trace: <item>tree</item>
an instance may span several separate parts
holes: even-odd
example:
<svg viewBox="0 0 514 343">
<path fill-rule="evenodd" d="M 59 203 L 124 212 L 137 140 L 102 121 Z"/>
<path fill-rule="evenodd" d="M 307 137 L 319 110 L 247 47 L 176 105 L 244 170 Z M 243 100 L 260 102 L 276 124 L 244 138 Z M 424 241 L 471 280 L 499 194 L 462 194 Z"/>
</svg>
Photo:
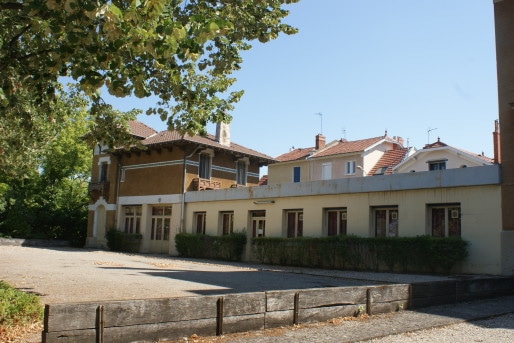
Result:
<svg viewBox="0 0 514 343">
<path fill-rule="evenodd" d="M 52 115 L 59 118 L 59 122 L 52 123 L 52 137 L 48 137 L 44 149 L 33 152 L 39 168 L 21 168 L 17 171 L 23 170 L 23 174 L 15 175 L 4 170 L 0 170 L 0 234 L 16 237 L 26 237 L 65 239 L 83 247 L 86 235 L 88 194 L 87 190 L 92 160 L 91 146 L 85 142 L 89 132 L 96 130 L 88 108 L 88 99 L 71 87 L 68 92 L 56 93 L 56 99 L 52 106 Z M 117 113 L 117 126 L 134 116 L 130 114 Z"/>
<path fill-rule="evenodd" d="M 229 121 L 233 105 L 242 95 L 242 91 L 227 92 L 236 80 L 229 76 L 242 64 L 241 51 L 251 49 L 251 41 L 265 42 L 277 38 L 280 33 L 292 34 L 297 30 L 281 22 L 289 14 L 282 6 L 300 0 L 13 0 L 0 3 L 0 68 L 2 75 L 0 82 L 0 120 L 18 122 L 14 125 L 27 132 L 40 125 L 44 127 L 59 87 L 59 77 L 69 76 L 78 82 L 83 92 L 92 98 L 92 110 L 104 107 L 98 91 L 104 86 L 110 94 L 120 97 L 134 95 L 141 98 L 156 95 L 160 101 L 146 113 L 159 115 L 170 127 L 185 133 L 203 133 L 207 122 Z M 0 153 L 8 154 L 5 144 L 0 147 Z"/>
</svg>

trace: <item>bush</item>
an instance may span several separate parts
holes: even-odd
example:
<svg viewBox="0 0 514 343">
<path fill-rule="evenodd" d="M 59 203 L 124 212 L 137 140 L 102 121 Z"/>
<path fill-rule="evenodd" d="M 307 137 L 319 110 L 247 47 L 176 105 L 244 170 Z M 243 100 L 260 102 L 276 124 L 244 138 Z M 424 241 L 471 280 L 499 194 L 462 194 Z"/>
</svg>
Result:
<svg viewBox="0 0 514 343">
<path fill-rule="evenodd" d="M 316 238 L 311 237 L 289 238 L 261 237 L 252 239 L 252 245 L 255 258 L 261 263 L 326 268 L 360 270 L 411 272 L 432 272 L 449 273 L 456 264 L 466 259 L 468 242 L 454 238 L 435 238 L 427 236 L 409 237 L 384 237 L 368 238 L 352 236 L 333 236 Z"/>
<path fill-rule="evenodd" d="M 247 242 L 246 233 L 233 233 L 229 235 L 221 236 L 211 236 L 198 234 L 180 233 L 175 236 L 175 242 L 176 248 L 180 256 L 187 257 L 214 259 L 233 261 L 240 261 L 246 244 Z"/>
<path fill-rule="evenodd" d="M 43 316 L 43 308 L 38 297 L 36 295 L 22 292 L 12 287 L 3 281 L 0 281 L 0 327 L 6 326 L 23 325 L 42 320 Z"/>
<path fill-rule="evenodd" d="M 121 252 L 139 252 L 142 236 L 141 234 L 132 234 L 123 232 L 113 228 L 108 230 L 106 234 L 107 244 L 108 248 L 112 251 Z"/>
</svg>

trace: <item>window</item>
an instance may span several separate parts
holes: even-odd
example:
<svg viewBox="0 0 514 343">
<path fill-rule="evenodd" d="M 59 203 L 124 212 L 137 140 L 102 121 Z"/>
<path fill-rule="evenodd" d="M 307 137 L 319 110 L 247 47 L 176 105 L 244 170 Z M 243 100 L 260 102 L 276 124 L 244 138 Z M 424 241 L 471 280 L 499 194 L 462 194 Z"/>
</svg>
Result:
<svg viewBox="0 0 514 343">
<path fill-rule="evenodd" d="M 287 211 L 286 212 L 286 216 L 287 224 L 286 222 L 287 232 L 287 238 L 302 237 L 303 235 L 303 211 L 301 210 L 289 210 Z"/>
<path fill-rule="evenodd" d="M 151 240 L 169 240 L 170 222 L 171 222 L 172 206 L 153 206 L 152 209 L 151 232 Z"/>
<path fill-rule="evenodd" d="M 460 204 L 451 204 L 447 205 L 429 205 L 429 224 L 431 235 L 434 237 L 461 237 L 461 221 Z"/>
<path fill-rule="evenodd" d="M 252 233 L 252 237 L 264 237 L 265 235 L 265 221 L 266 211 L 252 211 L 251 213 Z"/>
<path fill-rule="evenodd" d="M 347 210 L 342 208 L 340 209 L 326 209 L 325 216 L 326 220 L 325 225 L 327 229 L 327 236 L 343 235 L 347 235 Z"/>
<path fill-rule="evenodd" d="M 386 165 L 385 167 L 381 167 L 377 168 L 377 169 L 374 173 L 373 175 L 384 175 L 388 168 Z"/>
<path fill-rule="evenodd" d="M 299 166 L 295 167 L 293 167 L 293 182 L 300 182 L 300 176 L 301 176 L 300 172 L 301 170 Z"/>
<path fill-rule="evenodd" d="M 193 231 L 194 231 L 198 234 L 205 234 L 206 222 L 206 212 L 195 212 L 194 215 L 194 224 Z"/>
<path fill-rule="evenodd" d="M 356 170 L 356 161 L 349 161 L 345 163 L 347 164 L 346 165 L 345 172 L 347 175 L 354 174 L 355 174 Z"/>
<path fill-rule="evenodd" d="M 240 185 L 246 185 L 247 181 L 247 165 L 246 161 L 242 160 L 241 160 L 237 162 L 236 169 L 236 183 Z"/>
<path fill-rule="evenodd" d="M 331 179 L 332 163 L 328 162 L 330 163 L 323 163 L 322 166 L 322 180 L 327 180 Z"/>
<path fill-rule="evenodd" d="M 398 237 L 398 226 L 399 220 L 398 211 L 398 207 L 392 207 L 388 208 L 373 208 L 374 219 L 375 237 Z"/>
<path fill-rule="evenodd" d="M 232 212 L 220 212 L 220 216 L 222 232 L 222 235 L 228 235 L 232 233 L 233 233 L 233 221 L 234 213 Z"/>
<path fill-rule="evenodd" d="M 140 233 L 141 218 L 142 210 L 142 206 L 123 206 L 124 220 L 124 229 L 125 233 Z"/>
<path fill-rule="evenodd" d="M 430 171 L 437 170 L 445 170 L 446 168 L 446 160 L 440 160 L 438 161 L 430 161 L 428 162 L 429 168 Z"/>
<path fill-rule="evenodd" d="M 198 174 L 200 178 L 206 179 L 210 179 L 211 177 L 211 163 L 212 159 L 210 154 L 205 153 L 201 153 L 199 157 L 199 169 Z"/>
<path fill-rule="evenodd" d="M 103 162 L 100 164 L 99 177 L 99 182 L 103 182 L 107 181 L 108 168 L 108 164 L 107 162 Z"/>
</svg>

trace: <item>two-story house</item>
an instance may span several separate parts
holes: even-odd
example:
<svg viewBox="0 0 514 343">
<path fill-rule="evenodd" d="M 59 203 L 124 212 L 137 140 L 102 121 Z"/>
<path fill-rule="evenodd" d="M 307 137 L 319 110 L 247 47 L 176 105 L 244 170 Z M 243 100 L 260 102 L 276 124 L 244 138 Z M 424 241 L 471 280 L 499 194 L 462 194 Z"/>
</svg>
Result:
<svg viewBox="0 0 514 343">
<path fill-rule="evenodd" d="M 268 167 L 268 184 L 272 184 L 335 179 L 352 177 L 390 174 L 392 167 L 400 162 L 414 151 L 413 149 L 405 148 L 401 137 L 388 137 L 387 134 L 382 136 L 352 141 L 341 139 L 325 144 L 325 137 L 319 133 L 316 137 L 316 146 L 308 148 L 296 148 L 275 158 L 279 162 Z"/>
<path fill-rule="evenodd" d="M 99 145 L 94 150 L 92 177 L 89 189 L 90 195 L 87 247 L 101 247 L 106 245 L 105 234 L 109 229 L 114 228 L 129 233 L 139 233 L 143 235 L 141 252 L 169 252 L 170 246 L 169 239 L 183 228 L 186 192 L 252 186 L 259 185 L 259 167 L 275 162 L 273 158 L 230 141 L 229 125 L 218 124 L 216 135 L 198 136 L 181 135 L 175 131 L 166 131 L 158 132 L 140 122 L 134 121 L 129 123 L 132 135 L 140 140 L 141 147 L 122 148 L 111 150 Z M 198 230 L 202 231 L 203 221 L 198 221 Z M 230 226 L 230 217 L 225 225 Z"/>
</svg>

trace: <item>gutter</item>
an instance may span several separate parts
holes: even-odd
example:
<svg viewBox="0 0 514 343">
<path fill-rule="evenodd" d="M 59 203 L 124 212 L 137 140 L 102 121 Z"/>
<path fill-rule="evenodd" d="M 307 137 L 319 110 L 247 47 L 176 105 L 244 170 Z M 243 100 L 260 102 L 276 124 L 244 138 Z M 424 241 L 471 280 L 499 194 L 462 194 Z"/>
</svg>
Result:
<svg viewBox="0 0 514 343">
<path fill-rule="evenodd" d="M 193 151 L 188 155 L 184 152 L 183 167 L 182 188 L 181 210 L 180 219 L 180 225 L 179 232 L 185 232 L 184 226 L 185 206 L 185 199 L 186 189 L 185 185 L 186 179 L 187 159 L 193 156 L 200 149 L 201 145 L 197 145 Z"/>
</svg>

